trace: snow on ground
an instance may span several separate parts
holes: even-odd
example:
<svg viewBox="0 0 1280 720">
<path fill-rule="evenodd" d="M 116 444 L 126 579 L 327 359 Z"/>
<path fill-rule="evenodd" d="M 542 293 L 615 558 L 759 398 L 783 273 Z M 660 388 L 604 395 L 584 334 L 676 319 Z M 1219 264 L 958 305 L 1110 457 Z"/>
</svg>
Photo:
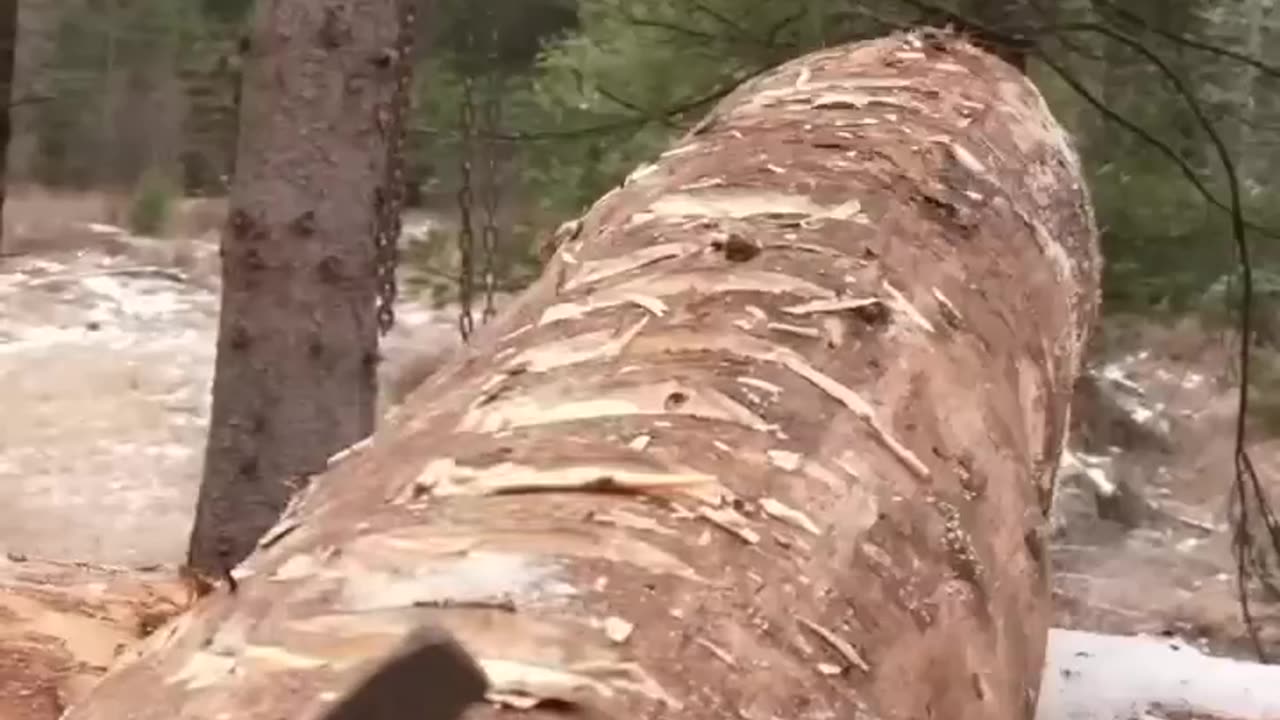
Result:
<svg viewBox="0 0 1280 720">
<path fill-rule="evenodd" d="M 207 411 L 218 298 L 171 269 L 139 265 L 134 257 L 80 251 L 47 257 L 21 256 L 7 259 L 0 273 L 0 387 L 4 388 L 0 427 L 0 507 L 0 547 L 10 553 L 122 563 L 155 563 L 179 559 L 191 512 Z"/>
<path fill-rule="evenodd" d="M 1242 662 L 1206 655 L 1179 640 L 1144 636 L 1130 637 L 1057 629 L 1050 632 L 1047 663 L 1035 720 L 1209 720 L 1274 720 L 1280 717 L 1280 666 Z"/>
<path fill-rule="evenodd" d="M 114 253 L 92 247 L 0 259 L 0 443 L 0 553 L 121 564 L 171 563 L 182 558 L 199 480 L 215 350 L 218 305 L 215 243 L 175 240 L 188 245 L 183 252 L 212 262 L 189 261 L 179 266 L 167 260 L 177 254 L 160 241 L 129 237 L 116 230 Z M 455 343 L 451 319 L 412 303 L 401 303 L 397 326 L 384 345 L 384 354 L 395 364 L 424 345 Z M 96 229 L 106 237 L 112 228 Z"/>
</svg>

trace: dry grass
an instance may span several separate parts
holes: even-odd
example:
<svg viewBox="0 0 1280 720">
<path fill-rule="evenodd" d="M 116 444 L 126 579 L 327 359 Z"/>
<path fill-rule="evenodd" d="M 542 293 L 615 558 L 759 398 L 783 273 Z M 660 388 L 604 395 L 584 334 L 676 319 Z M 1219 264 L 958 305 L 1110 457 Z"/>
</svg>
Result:
<svg viewBox="0 0 1280 720">
<path fill-rule="evenodd" d="M 214 198 L 183 198 L 176 203 L 169 223 L 168 235 L 185 238 L 205 238 L 219 233 L 228 212 L 228 202 L 226 198 L 218 197 Z"/>
<path fill-rule="evenodd" d="M 33 187 L 12 188 L 4 206 L 4 249 L 6 253 L 22 254 L 72 251 L 103 242 L 103 234 L 95 232 L 88 227 L 89 223 L 115 224 L 127 207 L 127 197 L 104 192 L 55 192 Z"/>
<path fill-rule="evenodd" d="M 127 227 L 130 202 L 129 193 L 108 191 L 56 191 L 32 186 L 12 188 L 4 206 L 4 253 L 11 254 L 72 252 L 89 247 L 110 246 L 111 234 L 94 231 L 89 225 L 98 224 Z M 173 213 L 163 234 L 171 238 L 207 238 L 217 233 L 226 214 L 226 200 L 222 198 L 184 198 L 175 203 Z"/>
</svg>

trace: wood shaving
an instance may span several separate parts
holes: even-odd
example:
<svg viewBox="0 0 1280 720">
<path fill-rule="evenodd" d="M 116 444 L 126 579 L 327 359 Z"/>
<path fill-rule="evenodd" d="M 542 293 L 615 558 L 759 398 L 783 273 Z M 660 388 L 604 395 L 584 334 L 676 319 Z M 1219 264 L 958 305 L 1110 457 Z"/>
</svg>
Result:
<svg viewBox="0 0 1280 720">
<path fill-rule="evenodd" d="M 852 665 L 867 673 L 871 672 L 871 667 L 851 644 L 829 630 L 806 618 L 798 617 L 798 622 L 818 636 L 834 649 L 848 662 Z"/>
<path fill-rule="evenodd" d="M 723 649 L 703 638 L 694 638 L 694 642 L 700 646 L 706 649 L 724 663 L 732 668 L 738 668 L 739 664 L 733 656 Z"/>
<path fill-rule="evenodd" d="M 782 391 L 781 387 L 769 382 L 756 378 L 741 376 L 736 379 L 740 383 L 768 393 L 775 396 L 780 395 Z"/>
<path fill-rule="evenodd" d="M 887 281 L 883 283 L 884 289 L 893 297 L 896 305 L 919 326 L 927 332 L 931 333 L 935 332 L 935 328 L 923 315 L 900 291 Z"/>
<path fill-rule="evenodd" d="M 821 339 L 822 335 L 821 331 L 815 328 L 794 325 L 776 322 L 769 322 L 766 327 L 770 330 L 804 337 L 814 339 Z"/>
<path fill-rule="evenodd" d="M 765 513 L 774 518 L 815 535 L 821 534 L 820 528 L 805 514 L 801 511 L 772 498 L 764 498 L 760 500 L 761 507 Z"/>
<path fill-rule="evenodd" d="M 638 294 L 630 294 L 626 299 L 630 302 L 641 307 L 656 317 L 662 317 L 668 312 L 668 308 L 665 302 L 656 297 L 646 296 Z"/>
<path fill-rule="evenodd" d="M 873 297 L 865 298 L 846 298 L 822 299 L 782 308 L 783 312 L 794 315 L 803 315 L 821 313 L 837 312 L 857 309 L 883 303 L 881 299 Z"/>
</svg>

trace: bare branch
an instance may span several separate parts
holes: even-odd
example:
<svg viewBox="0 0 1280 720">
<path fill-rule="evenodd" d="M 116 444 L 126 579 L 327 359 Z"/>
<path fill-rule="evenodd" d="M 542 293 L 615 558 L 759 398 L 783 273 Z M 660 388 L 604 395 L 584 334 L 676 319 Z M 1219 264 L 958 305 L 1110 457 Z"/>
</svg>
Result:
<svg viewBox="0 0 1280 720">
<path fill-rule="evenodd" d="M 1099 4 L 1116 13 L 1119 17 L 1154 33 L 1168 40 L 1186 47 L 1232 59 L 1251 66 L 1272 77 L 1280 79 L 1280 66 L 1274 65 L 1254 56 L 1191 37 L 1169 31 L 1154 24 L 1134 12 L 1121 7 L 1110 0 L 1096 0 Z"/>
<path fill-rule="evenodd" d="M 1229 214 L 1239 263 L 1242 289 L 1239 360 L 1241 373 L 1235 433 L 1233 492 L 1239 513 L 1233 539 L 1233 548 L 1236 555 L 1238 594 L 1244 620 L 1259 659 L 1263 662 L 1269 661 L 1251 613 L 1248 593 L 1249 563 L 1253 542 L 1249 521 L 1250 495 L 1268 532 L 1275 553 L 1280 556 L 1280 526 L 1248 452 L 1247 439 L 1252 335 L 1253 281 L 1251 257 L 1242 205 L 1239 180 L 1231 153 L 1197 98 L 1178 73 L 1174 72 L 1162 58 L 1131 36 L 1096 24 L 1085 24 L 1077 28 L 1099 33 L 1122 44 L 1141 55 L 1157 68 L 1193 112 L 1201 129 L 1209 136 L 1227 179 L 1230 197 Z M 1066 81 L 1081 92 L 1078 81 L 1069 79 L 1062 68 L 1050 65 Z M 1186 173 L 1190 168 L 1179 157 L 1179 163 Z M 1205 188 L 1192 171 L 1197 188 Z M 1156 140 L 1147 133 L 1148 142 Z M 1103 106 L 1093 103 L 1102 111 Z"/>
<path fill-rule="evenodd" d="M 7 105 L 10 109 L 22 106 L 40 104 L 57 99 L 51 95 L 36 94 L 38 95 L 29 95 L 11 100 Z"/>
<path fill-rule="evenodd" d="M 655 113 L 651 110 L 642 107 L 620 96 L 602 85 L 593 85 L 601 95 L 613 102 L 639 115 L 672 128 L 678 128 L 678 124 L 672 121 L 669 115 L 662 112 Z"/>
<path fill-rule="evenodd" d="M 561 141 L 637 129 L 655 120 L 654 113 L 616 119 L 593 125 L 569 129 L 542 130 L 476 135 L 486 139 L 513 142 Z M 738 87 L 744 78 L 732 79 L 705 94 L 670 107 L 658 113 L 656 117 L 665 122 L 702 109 L 706 106 L 721 99 Z M 441 136 L 453 133 L 437 128 L 420 126 L 410 129 L 412 133 Z"/>
</svg>

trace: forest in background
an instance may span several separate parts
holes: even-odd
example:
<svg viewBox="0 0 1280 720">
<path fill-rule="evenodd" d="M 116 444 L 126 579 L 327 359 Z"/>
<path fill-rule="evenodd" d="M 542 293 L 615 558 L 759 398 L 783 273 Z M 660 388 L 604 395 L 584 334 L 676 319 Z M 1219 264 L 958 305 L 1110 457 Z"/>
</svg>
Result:
<svg viewBox="0 0 1280 720">
<path fill-rule="evenodd" d="M 477 276 L 496 268 L 502 291 L 520 286 L 539 270 L 539 241 L 704 117 L 716 102 L 753 75 L 810 50 L 926 23 L 942 25 L 952 13 L 979 24 L 987 22 L 1029 56 L 1029 72 L 1080 142 L 1108 260 L 1105 293 L 1109 312 L 1158 319 L 1200 318 L 1211 328 L 1231 328 L 1236 318 L 1241 217 L 1253 252 L 1259 346 L 1253 378 L 1266 386 L 1252 407 L 1280 420 L 1280 326 L 1272 296 L 1280 297 L 1280 221 L 1271 169 L 1275 152 L 1278 69 L 1269 42 L 1280 17 L 1275 1 L 1118 4 L 1102 0 L 988 0 L 933 2 L 922 0 L 765 2 L 758 0 L 540 0 L 501 3 L 441 0 L 421 4 L 409 147 L 411 198 L 410 287 L 446 301 L 477 295 Z M 250 1 L 163 3 L 158 0 L 66 0 L 55 7 L 24 6 L 18 88 L 13 92 L 16 132 L 7 179 L 16 187 L 125 198 L 118 220 L 140 235 L 172 235 L 171 247 L 193 234 L 170 221 L 181 197 L 224 197 L 234 174 L 240 71 L 254 51 L 244 41 Z M 1216 464 L 1183 468 L 1210 495 L 1223 491 Z M 244 133 L 286 144 L 279 129 L 250 121 Z M 1175 353 L 1134 336 L 1129 343 L 1176 361 Z M 1227 426 L 1196 420 L 1205 434 L 1224 440 Z M 273 198 L 241 183 L 237 197 Z M 1192 335 L 1205 344 L 1231 345 L 1195 329 Z M 348 229 L 330 236 L 339 244 L 357 240 Z M 255 154 L 239 151 L 248 178 Z M 1112 371 L 1097 352 L 1094 374 Z M 1161 567 L 1145 557 L 1140 566 L 1159 576 Z M 1019 13 L 991 13 L 992 6 L 1016 6 Z M 250 111 L 265 107 L 246 89 Z M 990 284 L 983 299 L 1004 302 Z M 200 243 L 217 253 L 212 231 Z M 281 88 L 291 89 L 288 73 L 277 73 Z M 1169 535 L 1159 537 L 1159 548 L 1175 547 Z M 884 146 L 864 147 L 874 159 Z"/>
<path fill-rule="evenodd" d="M 517 285 L 536 271 L 535 238 L 579 211 L 693 123 L 742 79 L 817 47 L 876 35 L 950 12 L 980 18 L 984 1 L 852 0 L 536 0 L 486 3 L 440 0 L 421 2 L 410 147 L 416 202 L 448 220 L 414 261 L 430 264 L 456 242 L 459 189 L 467 185 L 474 218 L 482 215 L 481 168 L 491 157 L 496 168 L 500 272 Z M 1001 28 L 1031 46 L 1030 72 L 1081 144 L 1108 259 L 1104 295 L 1110 312 L 1181 313 L 1194 309 L 1222 321 L 1238 254 L 1231 238 L 1228 182 L 1214 138 L 1197 118 L 1197 102 L 1236 164 L 1266 321 L 1266 297 L 1280 290 L 1280 181 L 1274 169 L 1280 153 L 1280 12 L 1274 0 L 1039 1 Z M 129 221 L 137 232 L 158 233 L 173 197 L 225 193 L 234 153 L 238 75 L 249 0 L 69 0 L 22 4 L 10 182 L 51 188 L 104 189 L 133 195 Z M 455 293 L 452 266 L 428 274 L 438 295 Z M 1215 198 L 1209 200 L 1186 176 L 1190 172 Z"/>
</svg>

